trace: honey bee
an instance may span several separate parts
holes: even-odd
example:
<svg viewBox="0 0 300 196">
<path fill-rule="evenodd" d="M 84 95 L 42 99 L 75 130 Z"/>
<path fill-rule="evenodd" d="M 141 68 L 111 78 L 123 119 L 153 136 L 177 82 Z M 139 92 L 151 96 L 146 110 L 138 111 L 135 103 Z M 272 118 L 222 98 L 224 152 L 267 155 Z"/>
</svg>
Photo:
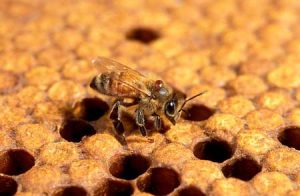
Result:
<svg viewBox="0 0 300 196">
<path fill-rule="evenodd" d="M 183 110 L 183 108 L 187 102 L 204 93 L 204 92 L 197 94 L 189 99 L 182 93 L 174 89 L 160 79 L 153 79 L 146 77 L 140 73 L 120 63 L 110 59 L 102 57 L 99 57 L 91 61 L 96 67 L 100 74 L 94 77 L 90 83 L 90 87 L 100 93 L 106 95 L 111 96 L 116 98 L 111 109 L 110 116 L 117 131 L 123 129 L 123 125 L 121 121 L 121 107 L 129 107 L 135 105 L 137 106 L 135 112 L 135 121 L 140 130 L 140 131 L 143 136 L 147 136 L 148 132 L 145 126 L 145 121 L 146 117 L 150 116 L 154 117 L 154 125 L 155 129 L 160 130 L 162 126 L 161 116 L 164 115 L 171 123 L 175 125 Z M 133 101 L 130 102 L 124 101 L 129 99 Z"/>
</svg>

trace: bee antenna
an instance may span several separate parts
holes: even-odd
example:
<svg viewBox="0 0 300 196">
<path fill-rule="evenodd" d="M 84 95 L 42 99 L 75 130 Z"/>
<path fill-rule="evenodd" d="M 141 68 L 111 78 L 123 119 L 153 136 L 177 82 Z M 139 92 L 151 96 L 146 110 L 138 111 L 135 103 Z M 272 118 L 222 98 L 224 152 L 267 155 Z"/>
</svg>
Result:
<svg viewBox="0 0 300 196">
<path fill-rule="evenodd" d="M 202 95 L 208 91 L 204 91 L 202 92 L 197 94 L 185 100 L 181 107 L 179 111 L 184 111 L 186 110 L 183 110 L 183 108 L 186 104 L 188 102 L 197 97 Z"/>
</svg>

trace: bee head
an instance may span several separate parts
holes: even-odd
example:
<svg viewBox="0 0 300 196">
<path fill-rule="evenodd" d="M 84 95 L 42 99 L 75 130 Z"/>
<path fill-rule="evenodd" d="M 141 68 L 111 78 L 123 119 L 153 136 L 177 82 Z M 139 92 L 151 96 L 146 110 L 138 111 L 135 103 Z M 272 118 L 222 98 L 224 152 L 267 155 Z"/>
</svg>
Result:
<svg viewBox="0 0 300 196">
<path fill-rule="evenodd" d="M 195 95 L 190 98 L 186 99 L 185 95 L 183 93 L 177 92 L 178 93 L 174 93 L 174 94 L 171 99 L 170 99 L 165 103 L 164 110 L 166 116 L 174 126 L 176 123 L 176 122 L 180 116 L 180 115 L 182 111 L 186 112 L 185 111 L 183 108 L 187 102 L 203 94 L 204 92 L 199 93 Z"/>
</svg>

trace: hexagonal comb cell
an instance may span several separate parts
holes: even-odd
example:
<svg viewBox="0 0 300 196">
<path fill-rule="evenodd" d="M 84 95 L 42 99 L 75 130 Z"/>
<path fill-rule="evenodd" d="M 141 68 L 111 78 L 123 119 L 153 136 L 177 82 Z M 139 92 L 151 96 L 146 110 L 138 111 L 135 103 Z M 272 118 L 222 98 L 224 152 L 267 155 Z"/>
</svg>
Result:
<svg viewBox="0 0 300 196">
<path fill-rule="evenodd" d="M 233 147 L 231 146 L 225 141 L 213 139 L 210 140 L 201 142 L 200 142 L 195 145 L 193 151 L 195 156 L 200 159 L 207 160 L 220 163 L 232 157 L 232 156 L 234 152 Z"/>
<path fill-rule="evenodd" d="M 75 104 L 74 110 L 73 112 L 75 116 L 75 117 L 88 121 L 93 121 L 97 120 L 105 114 L 109 109 L 109 107 L 107 103 L 102 100 L 98 98 L 86 98 L 81 101 Z"/>
<path fill-rule="evenodd" d="M 200 189 L 195 186 L 190 185 L 190 186 L 185 187 L 179 190 L 177 194 L 179 195 L 177 196 L 205 196 L 205 195 Z"/>
<path fill-rule="evenodd" d="M 133 194 L 134 190 L 133 186 L 129 182 L 116 180 L 111 179 L 107 179 L 104 184 L 103 184 L 98 187 L 94 193 L 95 196 L 101 196 L 105 195 L 110 196 L 130 196 Z"/>
<path fill-rule="evenodd" d="M 287 127 L 279 134 L 278 139 L 282 144 L 287 146 L 290 147 L 294 148 L 298 150 L 300 150 L 300 127 Z"/>
<path fill-rule="evenodd" d="M 110 166 L 109 170 L 112 175 L 118 178 L 129 180 L 135 179 L 136 178 L 140 175 L 146 172 L 146 171 L 150 166 L 151 162 L 150 159 L 143 156 L 139 154 L 131 154 L 127 155 L 118 155 L 114 157 Z"/>
<path fill-rule="evenodd" d="M 138 188 L 143 192 L 147 192 L 156 195 L 165 195 L 171 193 L 176 188 L 180 185 L 180 177 L 178 173 L 173 169 L 165 167 L 154 167 L 156 168 L 151 168 L 149 172 L 144 176 L 138 179 L 137 184 Z"/>
<path fill-rule="evenodd" d="M 55 192 L 53 196 L 72 196 L 70 195 L 75 196 L 86 196 L 88 195 L 86 190 L 83 188 L 79 186 L 69 186 L 65 187 L 59 188 L 59 190 Z"/>
<path fill-rule="evenodd" d="M 154 41 L 160 37 L 160 34 L 153 29 L 145 27 L 138 27 L 129 31 L 126 36 L 127 39 L 130 40 L 138 41 L 145 44 L 148 44 Z"/>
<path fill-rule="evenodd" d="M 16 181 L 12 178 L 7 176 L 0 176 L 0 195 L 6 196 L 10 196 L 14 195 L 17 191 L 18 185 Z"/>
<path fill-rule="evenodd" d="M 209 108 L 204 105 L 196 104 L 191 104 L 188 108 L 187 106 L 186 112 L 183 113 L 182 116 L 184 119 L 194 121 L 200 121 L 207 120 L 208 118 L 214 114 L 214 112 L 213 110 Z"/>
<path fill-rule="evenodd" d="M 234 177 L 242 180 L 247 181 L 251 180 L 254 176 L 262 170 L 262 166 L 260 165 L 254 160 L 248 157 L 244 157 L 234 161 L 233 163 L 227 165 L 222 168 L 222 171 L 225 177 Z"/>
<path fill-rule="evenodd" d="M 60 133 L 61 137 L 71 142 L 79 142 L 81 141 L 83 137 L 88 136 L 94 135 L 96 132 L 92 125 L 91 125 L 85 121 L 78 119 L 70 119 L 65 121 L 60 131 Z"/>
<path fill-rule="evenodd" d="M 0 155 L 0 173 L 6 174 L 9 175 L 18 175 L 24 173 L 33 167 L 35 163 L 35 159 L 31 154 L 24 150 L 20 149 L 12 149 L 4 152 Z"/>
</svg>

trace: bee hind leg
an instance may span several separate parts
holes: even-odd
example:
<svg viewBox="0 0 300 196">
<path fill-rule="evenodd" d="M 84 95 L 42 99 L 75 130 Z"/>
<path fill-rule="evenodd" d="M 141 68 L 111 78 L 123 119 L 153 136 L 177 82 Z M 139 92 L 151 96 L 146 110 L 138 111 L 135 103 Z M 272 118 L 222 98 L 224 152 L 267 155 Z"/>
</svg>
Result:
<svg viewBox="0 0 300 196">
<path fill-rule="evenodd" d="M 117 100 L 113 103 L 110 113 L 109 118 L 113 120 L 119 120 L 121 119 L 120 112 L 121 100 Z"/>
<path fill-rule="evenodd" d="M 121 109 L 120 111 L 121 103 L 122 103 L 121 100 L 117 100 L 113 105 L 109 116 L 110 118 L 113 122 L 115 133 L 117 138 L 122 144 L 127 145 L 124 135 L 124 127 L 122 122 L 121 121 Z"/>
</svg>

